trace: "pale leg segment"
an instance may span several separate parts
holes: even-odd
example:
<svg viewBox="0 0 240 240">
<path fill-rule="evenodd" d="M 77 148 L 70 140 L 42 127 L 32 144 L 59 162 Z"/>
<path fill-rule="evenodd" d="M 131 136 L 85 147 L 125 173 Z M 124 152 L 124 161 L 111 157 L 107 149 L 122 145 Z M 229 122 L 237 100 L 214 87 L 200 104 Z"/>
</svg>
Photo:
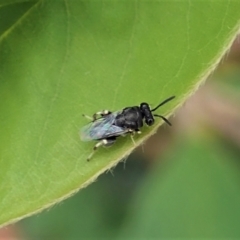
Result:
<svg viewBox="0 0 240 240">
<path fill-rule="evenodd" d="M 92 119 L 93 117 L 93 121 L 97 121 L 95 120 L 99 117 L 97 116 L 103 117 L 112 113 L 111 111 L 107 110 L 102 110 L 104 111 L 100 111 L 94 114 L 93 115 Z"/>
<path fill-rule="evenodd" d="M 104 146 L 110 146 L 115 143 L 116 139 L 117 138 L 113 137 L 108 139 L 103 139 L 96 143 L 93 149 L 93 152 L 88 156 L 87 161 L 89 161 L 92 157 L 93 155 L 99 147 Z"/>
</svg>

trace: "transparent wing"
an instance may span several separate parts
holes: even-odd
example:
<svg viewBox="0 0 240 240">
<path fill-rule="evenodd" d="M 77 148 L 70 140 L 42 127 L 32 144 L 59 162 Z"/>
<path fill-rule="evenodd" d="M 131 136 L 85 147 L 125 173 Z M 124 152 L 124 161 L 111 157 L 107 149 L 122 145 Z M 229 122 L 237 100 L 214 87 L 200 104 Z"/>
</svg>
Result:
<svg viewBox="0 0 240 240">
<path fill-rule="evenodd" d="M 123 134 L 127 132 L 127 129 L 126 129 L 113 125 L 115 118 L 119 112 L 115 112 L 102 118 L 100 118 L 94 122 L 92 122 L 85 126 L 80 130 L 80 136 L 82 141 L 87 141 L 96 140 L 113 136 Z"/>
</svg>

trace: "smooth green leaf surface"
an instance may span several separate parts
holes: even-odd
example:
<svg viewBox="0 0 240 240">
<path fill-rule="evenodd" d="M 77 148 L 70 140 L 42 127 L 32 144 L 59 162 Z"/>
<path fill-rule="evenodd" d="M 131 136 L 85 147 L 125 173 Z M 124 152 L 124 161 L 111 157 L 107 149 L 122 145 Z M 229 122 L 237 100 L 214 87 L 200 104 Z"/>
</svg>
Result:
<svg viewBox="0 0 240 240">
<path fill-rule="evenodd" d="M 239 223 L 240 219 L 240 214 L 239 203 L 240 199 L 239 184 L 240 183 L 238 158 L 228 147 L 223 147 L 226 142 L 222 143 L 216 139 L 197 138 L 198 140 L 191 139 L 182 143 L 178 143 L 178 146 L 168 159 L 168 164 L 164 167 L 160 164 L 156 166 L 152 175 L 150 175 L 130 208 L 133 210 L 129 215 L 130 217 L 126 222 L 123 229 L 123 233 L 119 239 L 152 239 L 174 239 L 178 238 L 187 239 L 239 239 L 240 235 Z"/>
<path fill-rule="evenodd" d="M 91 162 L 86 162 L 87 156 L 91 153 L 94 143 L 85 143 L 80 141 L 78 132 L 88 121 L 82 117 L 83 113 L 90 115 L 102 109 L 117 110 L 146 101 L 154 106 L 169 96 L 176 95 L 176 99 L 157 111 L 164 115 L 168 114 L 192 92 L 207 75 L 226 50 L 236 34 L 240 17 L 240 4 L 236 1 L 201 1 L 175 2 L 157 1 L 153 2 L 139 1 L 64 1 L 58 0 L 36 1 L 2 0 L 0 4 L 1 21 L 0 26 L 0 108 L 1 112 L 0 119 L 1 127 L 0 140 L 0 224 L 14 221 L 59 201 L 77 190 L 114 164 L 135 147 L 129 138 L 122 138 L 110 149 L 102 149 L 97 152 Z M 142 136 L 134 138 L 137 143 L 156 129 L 160 121 L 152 128 L 144 128 Z"/>
</svg>

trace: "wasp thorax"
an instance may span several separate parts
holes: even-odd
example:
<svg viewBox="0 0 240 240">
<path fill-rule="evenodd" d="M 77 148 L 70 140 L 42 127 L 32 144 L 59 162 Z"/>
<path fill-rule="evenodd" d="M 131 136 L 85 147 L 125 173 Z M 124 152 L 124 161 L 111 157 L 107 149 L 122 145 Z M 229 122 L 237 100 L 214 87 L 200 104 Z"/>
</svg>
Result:
<svg viewBox="0 0 240 240">
<path fill-rule="evenodd" d="M 140 108 L 137 106 L 133 107 L 130 107 L 123 109 L 122 113 L 121 113 L 117 116 L 116 117 L 115 123 L 118 127 L 119 126 L 131 129 L 137 129 L 142 127 L 143 126 L 143 122 L 142 115 Z"/>
</svg>

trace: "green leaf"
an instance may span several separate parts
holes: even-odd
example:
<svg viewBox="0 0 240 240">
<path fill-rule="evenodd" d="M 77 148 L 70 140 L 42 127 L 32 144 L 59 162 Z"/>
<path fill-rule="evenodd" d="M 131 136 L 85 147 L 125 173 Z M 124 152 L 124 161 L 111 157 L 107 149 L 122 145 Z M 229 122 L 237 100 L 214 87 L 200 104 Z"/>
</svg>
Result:
<svg viewBox="0 0 240 240">
<path fill-rule="evenodd" d="M 176 94 L 177 98 L 157 111 L 164 115 L 168 115 L 192 93 L 214 68 L 233 40 L 238 30 L 240 15 L 239 9 L 240 3 L 236 1 L 203 1 L 172 2 L 160 1 L 156 2 L 136 1 L 81 1 L 41 0 L 36 1 L 2 0 L 0 4 L 1 21 L 0 26 L 0 64 L 1 68 L 0 95 L 1 124 L 0 141 L 0 225 L 15 221 L 49 206 L 65 198 L 91 182 L 101 173 L 108 169 L 133 150 L 134 146 L 129 138 L 122 138 L 110 149 L 100 149 L 89 163 L 85 160 L 91 152 L 94 144 L 79 141 L 79 130 L 88 121 L 82 117 L 83 113 L 90 115 L 102 109 L 117 110 L 146 101 L 154 106 L 166 98 Z M 135 138 L 137 145 L 153 133 L 162 122 L 158 121 L 153 128 L 142 128 L 143 134 Z"/>
<path fill-rule="evenodd" d="M 130 214 L 124 225 L 123 231 L 120 239 L 139 239 L 174 239 L 178 238 L 187 239 L 239 239 L 240 235 L 239 223 L 240 219 L 240 213 L 239 204 L 240 198 L 239 185 L 240 181 L 238 160 L 239 154 L 234 154 L 232 150 L 216 139 L 209 139 L 203 138 L 183 140 L 184 136 L 175 148 L 168 158 L 164 167 L 160 164 L 154 168 L 152 175 L 147 180 L 135 198 L 135 200 L 129 208 L 133 210 Z"/>
</svg>

